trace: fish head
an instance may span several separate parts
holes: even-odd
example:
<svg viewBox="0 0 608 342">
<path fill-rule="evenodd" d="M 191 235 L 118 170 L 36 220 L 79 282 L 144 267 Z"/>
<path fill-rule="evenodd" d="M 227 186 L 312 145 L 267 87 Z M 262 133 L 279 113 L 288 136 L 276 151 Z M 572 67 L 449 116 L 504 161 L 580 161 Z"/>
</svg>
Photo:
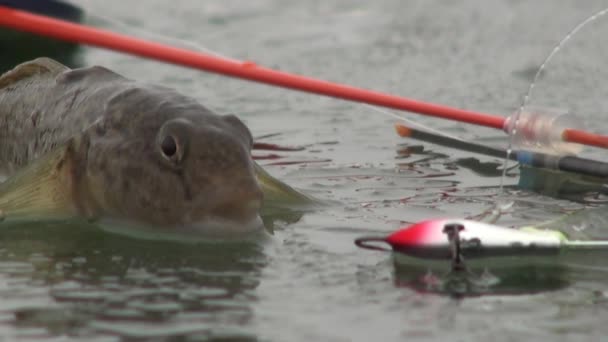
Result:
<svg viewBox="0 0 608 342">
<path fill-rule="evenodd" d="M 259 212 L 262 203 L 263 193 L 256 177 L 255 166 L 250 153 L 253 140 L 250 132 L 243 122 L 233 115 L 217 115 L 197 103 L 179 97 L 176 101 L 163 100 L 161 104 L 150 106 L 140 104 L 153 101 L 144 97 L 137 106 L 116 104 L 106 109 L 110 114 L 90 129 L 87 149 L 86 184 L 91 201 L 104 215 L 150 226 L 207 233 L 229 233 L 258 230 L 263 227 Z M 134 102 L 127 97 L 118 102 Z"/>
</svg>

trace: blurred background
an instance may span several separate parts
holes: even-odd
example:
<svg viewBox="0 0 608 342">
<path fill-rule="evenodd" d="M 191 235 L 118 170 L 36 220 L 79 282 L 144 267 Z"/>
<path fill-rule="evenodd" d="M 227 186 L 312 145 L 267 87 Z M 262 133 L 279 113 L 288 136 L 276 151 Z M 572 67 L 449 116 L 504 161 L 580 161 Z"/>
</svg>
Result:
<svg viewBox="0 0 608 342">
<path fill-rule="evenodd" d="M 31 34 L 0 28 L 0 72 L 3 72 L 24 61 L 33 59 L 39 57 L 43 54 L 49 57 L 57 60 L 71 67 L 77 67 L 81 65 L 79 57 L 79 49 L 77 44 L 68 43 L 50 39 Z M 64 1 L 48 0 L 0 0 L 0 4 L 7 6 L 74 22 L 80 22 L 83 17 L 83 11 L 75 5 Z"/>
</svg>

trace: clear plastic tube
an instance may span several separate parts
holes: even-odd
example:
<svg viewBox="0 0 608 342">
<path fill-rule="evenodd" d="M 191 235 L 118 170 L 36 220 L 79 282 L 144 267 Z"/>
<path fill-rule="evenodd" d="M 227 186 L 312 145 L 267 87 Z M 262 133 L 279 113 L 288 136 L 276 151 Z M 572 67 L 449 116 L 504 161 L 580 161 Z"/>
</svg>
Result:
<svg viewBox="0 0 608 342">
<path fill-rule="evenodd" d="M 512 146 L 514 150 L 525 150 L 539 152 L 556 155 L 574 155 L 580 152 L 583 147 L 582 145 L 563 141 L 562 134 L 565 129 L 576 129 L 585 130 L 583 121 L 575 115 L 564 110 L 554 108 L 538 107 L 526 107 L 524 111 L 520 111 L 516 121 L 513 116 L 509 117 L 505 122 L 504 130 L 508 133 L 512 133 Z M 515 121 L 515 127 L 512 126 Z"/>
</svg>

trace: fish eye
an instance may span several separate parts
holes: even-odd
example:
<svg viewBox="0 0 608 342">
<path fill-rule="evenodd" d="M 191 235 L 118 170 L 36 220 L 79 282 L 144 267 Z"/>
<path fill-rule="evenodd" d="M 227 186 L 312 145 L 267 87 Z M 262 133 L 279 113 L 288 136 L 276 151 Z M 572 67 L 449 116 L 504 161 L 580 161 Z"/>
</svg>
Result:
<svg viewBox="0 0 608 342">
<path fill-rule="evenodd" d="M 174 137 L 169 135 L 165 136 L 161 143 L 161 149 L 165 157 L 169 158 L 170 159 L 176 154 L 177 150 L 177 145 Z"/>
<path fill-rule="evenodd" d="M 172 135 L 165 135 L 160 143 L 160 149 L 164 157 L 168 160 L 175 164 L 180 162 L 182 158 L 182 149 L 178 143 L 178 140 Z"/>
<path fill-rule="evenodd" d="M 184 159 L 187 153 L 190 135 L 191 123 L 188 121 L 180 119 L 175 119 L 167 122 L 158 130 L 156 141 L 156 150 L 158 154 L 164 162 L 173 167 L 180 167 L 180 164 Z"/>
</svg>

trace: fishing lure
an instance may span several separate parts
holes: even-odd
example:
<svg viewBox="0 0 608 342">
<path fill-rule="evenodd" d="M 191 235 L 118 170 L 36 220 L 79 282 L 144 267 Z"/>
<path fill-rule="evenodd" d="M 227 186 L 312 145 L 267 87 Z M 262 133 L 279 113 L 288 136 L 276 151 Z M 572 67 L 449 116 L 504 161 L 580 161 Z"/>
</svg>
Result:
<svg viewBox="0 0 608 342">
<path fill-rule="evenodd" d="M 362 248 L 374 250 L 391 251 L 399 255 L 409 257 L 408 261 L 420 263 L 429 262 L 442 266 L 449 265 L 452 270 L 462 270 L 467 268 L 469 262 L 477 262 L 492 259 L 501 259 L 509 264 L 528 263 L 530 258 L 539 257 L 548 262 L 555 262 L 556 258 L 566 253 L 578 250 L 608 250 L 608 241 L 599 240 L 593 241 L 569 240 L 565 234 L 555 230 L 544 230 L 531 227 L 525 227 L 517 229 L 465 219 L 429 219 L 403 228 L 385 237 L 368 236 L 356 239 L 355 244 Z M 382 245 L 387 243 L 388 247 Z"/>
</svg>

